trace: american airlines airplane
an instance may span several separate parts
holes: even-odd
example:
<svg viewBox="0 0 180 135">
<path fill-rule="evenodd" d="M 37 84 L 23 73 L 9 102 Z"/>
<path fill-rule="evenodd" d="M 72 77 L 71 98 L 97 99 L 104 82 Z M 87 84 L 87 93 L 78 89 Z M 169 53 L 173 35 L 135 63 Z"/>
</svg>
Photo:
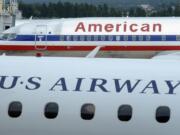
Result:
<svg viewBox="0 0 180 135">
<path fill-rule="evenodd" d="M 180 64 L 179 60 L 163 60 L 162 53 L 161 57 L 150 59 L 130 59 L 76 58 L 37 57 L 23 57 L 1 56 L 0 59 L 0 111 L 0 133 L 3 135 L 88 135 L 133 135 L 179 135 L 180 131 L 180 109 L 179 105 L 180 101 L 180 82 L 179 78 L 180 74 Z"/>
<path fill-rule="evenodd" d="M 0 50 L 65 50 L 84 51 L 91 50 L 100 45 L 101 50 L 126 51 L 153 51 L 176 50 L 180 50 L 180 34 L 178 29 L 180 22 L 180 17 L 171 17 L 165 18 L 161 17 L 133 18 L 125 17 L 127 18 L 119 18 L 107 17 L 105 18 L 81 18 L 63 19 L 41 20 L 33 20 L 27 21 L 27 20 L 23 23 L 18 23 L 18 25 L 8 30 L 3 32 L 0 37 Z"/>
</svg>

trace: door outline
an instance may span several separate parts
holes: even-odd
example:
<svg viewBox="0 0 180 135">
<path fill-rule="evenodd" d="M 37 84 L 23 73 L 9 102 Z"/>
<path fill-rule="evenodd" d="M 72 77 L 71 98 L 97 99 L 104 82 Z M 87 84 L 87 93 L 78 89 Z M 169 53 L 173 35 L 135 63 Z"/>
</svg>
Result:
<svg viewBox="0 0 180 135">
<path fill-rule="evenodd" d="M 35 36 L 35 50 L 47 50 L 47 25 L 36 25 Z"/>
</svg>

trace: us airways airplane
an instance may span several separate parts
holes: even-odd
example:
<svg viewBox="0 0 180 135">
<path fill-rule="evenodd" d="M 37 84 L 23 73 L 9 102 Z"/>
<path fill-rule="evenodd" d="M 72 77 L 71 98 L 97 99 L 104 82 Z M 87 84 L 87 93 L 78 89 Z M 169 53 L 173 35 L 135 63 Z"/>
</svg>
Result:
<svg viewBox="0 0 180 135">
<path fill-rule="evenodd" d="M 117 51 L 121 50 L 134 51 L 148 51 L 155 50 L 153 51 L 172 50 L 180 50 L 180 34 L 177 28 L 179 27 L 180 21 L 180 17 L 156 18 L 114 18 L 111 17 L 107 18 L 81 18 L 63 19 L 41 20 L 34 20 L 26 21 L 8 30 L 3 32 L 0 38 L 0 49 L 3 50 L 77 50 L 91 50 L 97 46 L 102 46 L 101 50 L 113 50 Z"/>
<path fill-rule="evenodd" d="M 164 60 L 155 58 L 150 60 L 140 59 L 108 59 L 98 58 L 94 59 L 80 58 L 59 58 L 51 57 L 47 58 L 43 57 L 20 57 L 0 56 L 0 115 L 0 133 L 3 135 L 50 135 L 92 135 L 109 134 L 116 135 L 120 134 L 125 135 L 171 135 L 179 135 L 180 131 L 180 109 L 179 105 L 180 99 L 180 83 L 179 79 L 180 73 L 180 64 L 179 60 Z"/>
</svg>

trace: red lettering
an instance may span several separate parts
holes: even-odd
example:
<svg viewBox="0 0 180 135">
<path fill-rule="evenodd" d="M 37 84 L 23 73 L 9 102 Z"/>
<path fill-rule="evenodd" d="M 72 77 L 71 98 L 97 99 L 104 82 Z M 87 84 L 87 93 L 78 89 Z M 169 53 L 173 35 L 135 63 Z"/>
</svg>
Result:
<svg viewBox="0 0 180 135">
<path fill-rule="evenodd" d="M 130 24 L 125 21 L 124 23 L 115 24 L 111 23 L 107 24 L 87 24 L 85 25 L 84 22 L 79 22 L 75 30 L 75 32 L 114 32 L 112 31 L 119 32 L 124 32 L 124 33 L 128 31 L 133 32 L 161 32 L 162 30 L 162 24 L 157 23 L 151 24 L 147 23 L 139 24 L 134 23 Z M 87 25 L 87 28 L 86 26 Z"/>
<path fill-rule="evenodd" d="M 114 25 L 112 24 L 106 24 L 105 27 L 105 31 L 108 32 L 112 32 L 114 28 Z"/>
<path fill-rule="evenodd" d="M 128 31 L 127 30 L 127 22 L 124 22 L 124 32 Z"/>
<path fill-rule="evenodd" d="M 120 30 L 121 24 L 117 24 L 116 27 L 116 32 L 120 32 Z"/>
<path fill-rule="evenodd" d="M 153 24 L 153 32 L 161 32 L 162 30 L 162 25 L 160 24 Z"/>
<path fill-rule="evenodd" d="M 142 24 L 142 26 L 141 31 L 144 32 L 150 32 L 150 25 L 148 24 Z"/>
<path fill-rule="evenodd" d="M 133 32 L 137 32 L 138 31 L 137 26 L 139 25 L 135 24 L 131 24 L 130 27 L 130 31 Z"/>
<path fill-rule="evenodd" d="M 88 32 L 98 32 L 96 31 L 101 32 L 102 32 L 102 24 L 89 24 Z"/>
<path fill-rule="evenodd" d="M 75 30 L 75 32 L 80 32 L 78 31 L 86 32 L 85 27 L 83 22 L 80 22 L 77 26 Z"/>
</svg>

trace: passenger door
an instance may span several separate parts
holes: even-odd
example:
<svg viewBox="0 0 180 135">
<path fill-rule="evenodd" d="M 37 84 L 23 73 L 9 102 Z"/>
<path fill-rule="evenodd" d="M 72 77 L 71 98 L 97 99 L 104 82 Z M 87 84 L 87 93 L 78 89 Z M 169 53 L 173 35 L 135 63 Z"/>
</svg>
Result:
<svg viewBox="0 0 180 135">
<path fill-rule="evenodd" d="M 37 25 L 36 27 L 35 42 L 35 49 L 38 50 L 46 50 L 47 48 L 47 25 Z"/>
</svg>

